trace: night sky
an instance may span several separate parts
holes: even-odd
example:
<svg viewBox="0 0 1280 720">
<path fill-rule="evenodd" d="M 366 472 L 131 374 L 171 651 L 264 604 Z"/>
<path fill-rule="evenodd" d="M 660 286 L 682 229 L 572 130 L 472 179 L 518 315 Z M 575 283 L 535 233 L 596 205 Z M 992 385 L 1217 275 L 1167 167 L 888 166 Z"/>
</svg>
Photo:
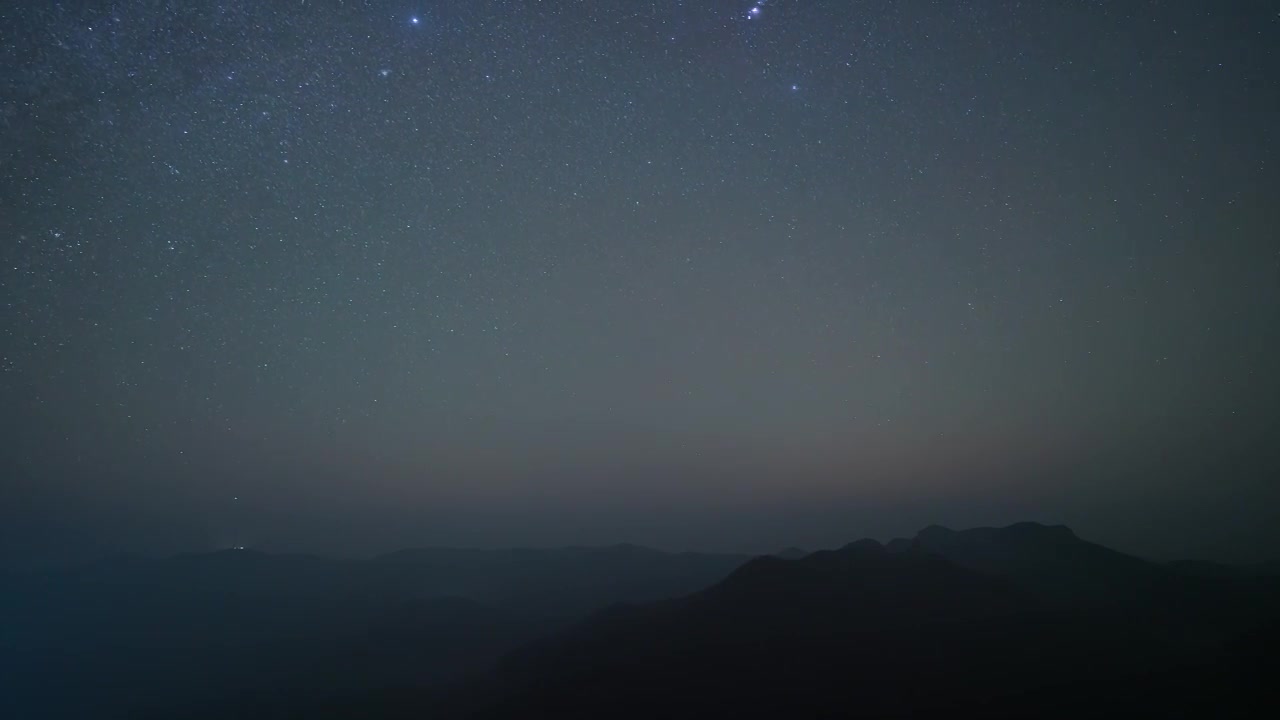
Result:
<svg viewBox="0 0 1280 720">
<path fill-rule="evenodd" d="M 670 548 L 761 550 L 906 534 L 931 521 L 956 526 L 1028 519 L 1069 523 L 1080 533 L 1139 553 L 1244 558 L 1280 555 L 1280 16 L 1272 2 L 988 2 L 651 0 L 292 0 L 7 2 L 0 17 L 0 560 L 61 558 L 130 550 L 163 553 L 238 545 L 354 554 L 405 546 L 640 542 Z"/>
</svg>

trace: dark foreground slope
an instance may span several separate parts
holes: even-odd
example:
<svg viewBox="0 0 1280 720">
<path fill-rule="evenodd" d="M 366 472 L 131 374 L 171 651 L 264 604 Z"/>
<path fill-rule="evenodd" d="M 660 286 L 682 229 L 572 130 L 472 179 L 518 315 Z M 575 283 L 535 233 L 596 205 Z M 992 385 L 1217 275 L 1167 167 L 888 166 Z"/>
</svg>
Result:
<svg viewBox="0 0 1280 720">
<path fill-rule="evenodd" d="M 629 546 L 533 551 L 417 550 L 356 562 L 235 551 L 157 561 L 121 560 L 66 573 L 8 578 L 0 595 L 0 717 L 382 718 L 673 717 L 1151 717 L 1264 716 L 1275 711 L 1274 678 L 1280 586 L 1264 572 L 1150 563 L 1082 540 L 1065 528 L 1021 524 L 956 532 L 935 526 L 887 545 L 862 540 L 837 550 L 754 558 L 664 553 Z"/>
<path fill-rule="evenodd" d="M 1120 716 L 1251 716 L 1276 706 L 1270 683 L 1278 596 L 1274 580 L 1240 582 L 1193 577 L 1082 541 L 1065 529 L 1027 524 L 957 533 L 935 527 L 889 549 L 870 540 L 792 560 L 769 556 L 753 560 L 710 589 L 679 600 L 614 609 L 509 657 L 496 677 L 458 697 L 455 712 L 485 717 L 695 717 Z"/>
<path fill-rule="evenodd" d="M 268 717 L 306 716 L 349 698 L 378 696 L 393 688 L 412 688 L 416 693 L 489 666 L 505 652 L 612 603 L 650 601 L 687 594 L 720 580 L 745 559 L 739 556 L 663 552 L 627 545 L 610 547 L 495 551 L 448 549 L 409 550 L 370 560 L 349 561 L 237 551 L 187 555 L 162 560 L 118 559 L 70 571 L 12 576 L 0 588 L 0 718 Z"/>
</svg>

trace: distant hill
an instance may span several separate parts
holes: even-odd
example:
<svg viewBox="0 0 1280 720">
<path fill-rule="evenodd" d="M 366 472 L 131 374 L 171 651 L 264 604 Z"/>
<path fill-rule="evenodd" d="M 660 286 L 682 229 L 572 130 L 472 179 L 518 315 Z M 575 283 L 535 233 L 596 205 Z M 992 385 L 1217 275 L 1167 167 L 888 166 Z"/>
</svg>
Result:
<svg viewBox="0 0 1280 720">
<path fill-rule="evenodd" d="M 791 546 L 774 553 L 775 556 L 785 559 L 797 559 L 806 556 L 810 552 L 797 547 Z"/>
<path fill-rule="evenodd" d="M 886 544 L 864 539 L 834 550 L 787 550 L 764 557 L 662 552 L 632 545 L 509 550 L 415 549 L 358 561 L 235 550 L 154 560 L 122 557 L 64 572 L 8 574 L 0 598 L 0 716 L 30 718 L 246 718 L 807 717 L 1229 716 L 1236 705 L 1271 708 L 1280 577 L 1187 563 L 1154 564 L 1081 539 L 1064 526 L 1022 525 L 954 531 L 936 526 Z"/>
<path fill-rule="evenodd" d="M 501 654 L 599 608 L 620 602 L 645 602 L 688 594 L 722 579 L 747 558 L 740 556 L 664 552 L 621 544 L 615 547 L 499 550 L 433 549 L 409 550 L 361 561 L 231 550 L 161 559 L 117 558 L 68 571 L 10 575 L 0 596 L 0 670 L 7 681 L 0 717 L 100 717 L 191 716 L 236 697 L 226 714 L 243 717 L 257 708 L 279 708 L 326 697 L 366 693 L 392 686 L 421 687 L 484 668 Z"/>
<path fill-rule="evenodd" d="M 422 549 L 401 551 L 376 558 L 365 570 L 385 583 L 399 585 L 420 594 L 451 595 L 469 597 L 523 612 L 572 617 L 614 602 L 639 602 L 677 596 L 698 590 L 723 577 L 749 557 L 743 555 L 682 552 L 673 553 L 627 544 L 609 546 L 496 550 Z"/>
<path fill-rule="evenodd" d="M 975 571 L 1011 577 L 1046 601 L 1072 606 L 1083 604 L 1109 605 L 1152 600 L 1154 595 L 1179 590 L 1183 579 L 1162 566 L 1080 539 L 1067 527 L 1024 522 L 1001 528 L 986 527 L 957 531 L 934 525 L 921 530 L 913 540 L 913 545 Z"/>
</svg>

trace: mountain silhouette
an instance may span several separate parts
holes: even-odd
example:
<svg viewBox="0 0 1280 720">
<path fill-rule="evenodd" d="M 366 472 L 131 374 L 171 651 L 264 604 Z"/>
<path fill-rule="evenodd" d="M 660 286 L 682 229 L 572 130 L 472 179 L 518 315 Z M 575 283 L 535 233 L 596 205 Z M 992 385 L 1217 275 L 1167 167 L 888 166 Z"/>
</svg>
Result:
<svg viewBox="0 0 1280 720">
<path fill-rule="evenodd" d="M 887 544 L 862 539 L 833 550 L 783 552 L 759 557 L 663 552 L 633 545 L 499 550 L 432 548 L 401 551 L 362 561 L 239 550 L 152 559 L 129 557 L 58 572 L 8 574 L 0 601 L 4 717 L 195 718 L 639 717 L 1230 716 L 1239 708 L 1272 709 L 1280 578 L 1266 573 L 1183 563 L 1152 563 L 1081 539 L 1065 527 L 1024 523 L 1002 528 L 950 529 L 934 526 Z"/>
<path fill-rule="evenodd" d="M 1066 526 L 1024 522 L 1000 528 L 986 527 L 957 531 L 934 525 L 921 530 L 912 541 L 913 546 L 945 558 L 960 566 L 981 572 L 1011 577 L 1043 599 L 1065 605 L 1108 605 L 1149 601 L 1161 593 L 1175 591 L 1181 578 L 1164 567 L 1079 538 Z"/>
<path fill-rule="evenodd" d="M 940 557 L 924 552 L 891 553 L 875 540 L 861 540 L 836 550 L 818 551 L 793 560 L 769 556 L 756 557 L 698 597 L 699 610 L 722 617 L 749 613 L 759 620 L 803 614 L 807 619 L 824 618 L 831 628 L 904 620 L 925 621 L 946 618 L 985 616 L 993 612 L 1010 611 L 1025 601 L 1012 586 L 1002 580 L 962 568 Z"/>
<path fill-rule="evenodd" d="M 1066 527 L 1025 524 L 960 532 L 930 526 L 907 543 L 865 540 L 792 560 L 770 555 L 753 559 L 712 587 L 684 598 L 654 604 L 613 607 L 568 630 L 511 654 L 480 696 L 490 698 L 477 713 L 484 717 L 816 716 L 909 717 L 944 713 L 993 717 L 1066 716 L 1107 708 L 1107 713 L 1227 713 L 1233 706 L 1267 699 L 1259 666 L 1269 662 L 1248 639 L 1270 632 L 1279 593 L 1261 586 L 1250 587 L 1246 612 L 1231 612 L 1242 596 L 1234 585 L 1181 584 L 1172 570 L 1080 539 Z M 1224 617 L 1184 611 L 1182 589 L 1210 594 Z"/>
<path fill-rule="evenodd" d="M 164 559 L 116 558 L 63 571 L 10 574 L 0 595 L 0 670 L 6 690 L 0 715 L 7 717 L 239 717 L 327 707 L 342 697 L 375 695 L 393 687 L 428 687 L 489 666 L 504 653 L 608 605 L 620 602 L 645 602 L 688 594 L 720 580 L 745 560 L 744 556 L 662 552 L 635 545 L 541 549 L 483 550 L 437 548 L 402 551 L 367 560 L 343 560 L 242 550 L 184 554 Z"/>
</svg>

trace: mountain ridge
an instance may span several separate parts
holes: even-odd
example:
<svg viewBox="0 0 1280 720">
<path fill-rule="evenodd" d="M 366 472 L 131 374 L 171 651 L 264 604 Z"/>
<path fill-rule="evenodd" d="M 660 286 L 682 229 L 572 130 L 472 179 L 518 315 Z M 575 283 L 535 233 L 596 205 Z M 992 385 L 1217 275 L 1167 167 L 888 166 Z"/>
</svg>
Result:
<svg viewBox="0 0 1280 720">
<path fill-rule="evenodd" d="M 1081 539 L 1067 527 L 1020 523 L 1011 526 L 957 531 L 930 525 L 908 542 L 863 539 L 791 560 L 774 555 L 754 557 L 717 584 L 690 596 L 647 605 L 614 607 L 507 657 L 489 694 L 502 699 L 486 708 L 487 718 L 547 714 L 569 717 L 697 716 L 713 712 L 752 716 L 828 714 L 854 699 L 867 716 L 910 716 L 946 711 L 1015 717 L 1059 707 L 1064 716 L 1086 711 L 1092 703 L 1113 702 L 1137 712 L 1150 707 L 1206 710 L 1203 697 L 1188 696 L 1187 676 L 1198 674 L 1251 699 L 1262 691 L 1257 674 L 1240 671 L 1259 657 L 1234 650 L 1251 629 L 1271 626 L 1278 587 L 1246 598 L 1233 586 L 1189 582 L 1171 569 Z M 1062 590 L 1096 573 L 1084 592 Z M 1211 588 L 1212 600 L 1194 599 Z"/>
</svg>

